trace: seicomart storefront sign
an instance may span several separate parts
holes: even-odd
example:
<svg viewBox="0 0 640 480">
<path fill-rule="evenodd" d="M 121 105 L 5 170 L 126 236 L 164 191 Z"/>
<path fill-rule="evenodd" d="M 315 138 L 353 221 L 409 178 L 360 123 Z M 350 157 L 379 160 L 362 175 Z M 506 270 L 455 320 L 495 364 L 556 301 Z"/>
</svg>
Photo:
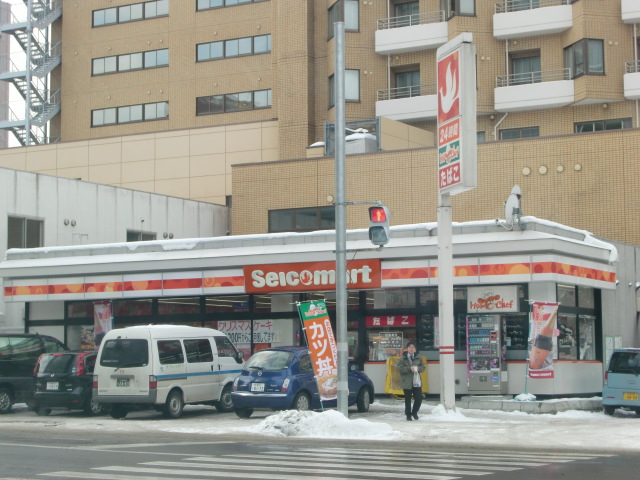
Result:
<svg viewBox="0 0 640 480">
<path fill-rule="evenodd" d="M 308 263 L 293 263 L 243 266 L 246 293 L 261 293 L 295 291 L 320 291 L 334 289 L 336 281 L 335 262 L 312 262 Z M 347 288 L 352 289 L 362 289 L 381 288 L 381 265 L 379 259 L 370 259 L 368 260 L 355 260 L 347 263 Z"/>
</svg>

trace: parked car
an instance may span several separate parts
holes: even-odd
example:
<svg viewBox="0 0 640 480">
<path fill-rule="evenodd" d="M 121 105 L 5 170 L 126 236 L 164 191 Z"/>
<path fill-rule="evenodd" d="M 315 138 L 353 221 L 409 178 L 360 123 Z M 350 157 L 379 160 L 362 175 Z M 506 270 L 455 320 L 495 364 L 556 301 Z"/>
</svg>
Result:
<svg viewBox="0 0 640 480">
<path fill-rule="evenodd" d="M 318 409 L 322 407 L 334 407 L 337 401 L 324 402 L 321 407 L 319 393 L 312 366 L 312 361 L 307 347 L 289 346 L 264 349 L 254 354 L 246 363 L 241 373 L 234 381 L 232 396 L 235 413 L 242 418 L 249 418 L 256 409 L 284 410 L 289 409 L 301 410 Z M 348 406 L 357 405 L 358 412 L 366 412 L 374 399 L 374 385 L 366 374 L 353 368 L 348 371 L 348 385 L 349 391 Z"/>
<path fill-rule="evenodd" d="M 81 410 L 90 415 L 99 415 L 105 412 L 105 408 L 93 400 L 92 388 L 93 384 L 93 374 L 98 352 L 84 352 L 46 353 L 41 355 L 35 369 L 34 409 L 38 415 L 49 415 L 54 408 L 62 408 L 70 410 Z"/>
<path fill-rule="evenodd" d="M 38 359 L 42 353 L 51 352 L 61 352 L 68 351 L 67 347 L 55 338 L 49 336 L 30 333 L 22 334 L 0 334 L 0 414 L 9 412 L 14 403 L 23 402 L 33 406 L 33 381 L 34 368 Z"/>
<path fill-rule="evenodd" d="M 603 388 L 602 401 L 604 412 L 609 415 L 613 414 L 617 408 L 633 410 L 640 416 L 640 348 L 626 348 L 624 349 L 616 349 L 612 354 L 607 371 L 605 373 L 605 383 Z"/>
</svg>

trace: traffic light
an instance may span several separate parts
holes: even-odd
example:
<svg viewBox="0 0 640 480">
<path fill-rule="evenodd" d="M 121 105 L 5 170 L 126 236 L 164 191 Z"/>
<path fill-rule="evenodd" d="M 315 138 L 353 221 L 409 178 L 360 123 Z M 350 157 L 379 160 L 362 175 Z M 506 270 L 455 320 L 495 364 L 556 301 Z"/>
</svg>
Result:
<svg viewBox="0 0 640 480">
<path fill-rule="evenodd" d="M 371 242 L 376 245 L 384 245 L 388 243 L 390 239 L 389 218 L 388 209 L 383 206 L 374 206 L 369 208 L 369 216 L 370 220 L 369 237 Z"/>
</svg>

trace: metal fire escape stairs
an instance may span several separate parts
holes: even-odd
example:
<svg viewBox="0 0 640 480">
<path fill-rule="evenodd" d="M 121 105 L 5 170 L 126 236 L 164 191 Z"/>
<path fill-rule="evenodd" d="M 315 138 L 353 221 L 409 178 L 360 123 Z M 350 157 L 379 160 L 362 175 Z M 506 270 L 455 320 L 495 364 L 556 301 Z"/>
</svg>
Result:
<svg viewBox="0 0 640 480">
<path fill-rule="evenodd" d="M 51 91 L 49 87 L 49 74 L 61 64 L 61 42 L 51 45 L 49 38 L 52 24 L 62 16 L 62 0 L 23 0 L 26 7 L 26 15 L 16 15 L 15 5 L 10 14 L 1 16 L 10 23 L 0 22 L 0 35 L 11 35 L 24 52 L 24 64 L 21 53 L 17 55 L 9 54 L 7 58 L 0 62 L 0 80 L 10 83 L 24 100 L 24 107 L 20 101 L 6 103 L 0 122 L 0 129 L 10 131 L 22 146 L 50 143 L 55 140 L 48 137 L 48 122 L 60 112 L 60 90 Z"/>
</svg>

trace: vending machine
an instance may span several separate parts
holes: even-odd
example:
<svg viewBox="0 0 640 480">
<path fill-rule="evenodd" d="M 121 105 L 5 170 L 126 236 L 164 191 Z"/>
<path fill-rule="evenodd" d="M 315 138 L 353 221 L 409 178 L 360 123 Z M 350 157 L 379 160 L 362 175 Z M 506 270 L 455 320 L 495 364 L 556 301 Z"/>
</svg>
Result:
<svg viewBox="0 0 640 480">
<path fill-rule="evenodd" d="M 506 394 L 508 390 L 508 382 L 506 358 L 506 346 L 505 342 L 506 332 L 506 321 L 498 315 L 468 315 L 466 319 L 468 390 L 469 394 Z"/>
</svg>

